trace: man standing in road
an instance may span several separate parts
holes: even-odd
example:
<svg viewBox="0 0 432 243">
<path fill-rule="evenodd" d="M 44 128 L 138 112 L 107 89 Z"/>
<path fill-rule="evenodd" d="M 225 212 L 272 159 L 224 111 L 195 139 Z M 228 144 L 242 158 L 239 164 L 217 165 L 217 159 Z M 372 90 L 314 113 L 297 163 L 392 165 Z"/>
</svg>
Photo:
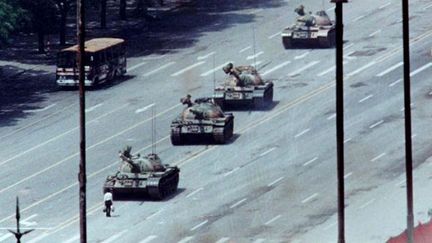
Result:
<svg viewBox="0 0 432 243">
<path fill-rule="evenodd" d="M 106 213 L 106 217 L 111 217 L 111 212 L 113 203 L 112 200 L 113 200 L 112 189 L 108 189 L 106 193 L 104 195 L 104 201 L 105 207 L 104 212 Z"/>
</svg>

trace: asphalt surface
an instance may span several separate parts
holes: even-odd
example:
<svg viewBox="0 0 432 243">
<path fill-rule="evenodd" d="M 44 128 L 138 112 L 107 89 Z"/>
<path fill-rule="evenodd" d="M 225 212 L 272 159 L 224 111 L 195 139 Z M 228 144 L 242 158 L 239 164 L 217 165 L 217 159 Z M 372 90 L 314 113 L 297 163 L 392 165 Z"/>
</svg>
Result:
<svg viewBox="0 0 432 243">
<path fill-rule="evenodd" d="M 142 56 L 132 52 L 128 61 L 128 78 L 87 92 L 87 170 L 88 242 L 282 242 L 336 242 L 337 225 L 335 108 L 334 49 L 320 49 L 304 48 L 283 50 L 279 32 L 295 19 L 294 9 L 301 1 L 274 1 L 218 5 L 218 1 L 199 2 L 196 10 L 171 16 L 160 22 L 160 29 L 176 29 L 175 33 L 150 31 L 147 35 L 160 40 L 169 51 Z M 363 0 L 345 4 L 345 105 L 347 242 L 383 242 L 405 227 L 405 199 L 400 183 L 404 170 L 403 86 L 402 73 L 401 7 L 398 0 Z M 76 90 L 59 91 L 40 94 L 43 100 L 24 111 L 27 116 L 0 129 L 0 199 L 0 229 L 14 228 L 15 197 L 20 196 L 22 226 L 37 229 L 23 238 L 28 242 L 78 242 L 79 228 L 77 172 L 79 159 L 78 98 Z M 169 124 L 181 110 L 179 99 L 189 92 L 193 97 L 210 96 L 215 83 L 225 78 L 220 66 L 229 61 L 239 64 L 255 64 L 265 78 L 275 82 L 274 104 L 266 110 L 251 110 L 235 111 L 234 139 L 226 145 L 208 145 L 172 146 L 169 140 Z M 106 218 L 102 212 L 102 186 L 106 176 L 116 170 L 119 164 L 116 152 L 126 145 L 133 145 L 133 152 L 144 154 L 151 152 L 151 113 L 156 114 L 157 152 L 164 162 L 179 166 L 181 173 L 178 193 L 163 201 L 115 201 L 114 217 Z M 425 20 L 432 18 L 430 1 L 411 1 L 411 53 L 413 134 L 415 168 L 423 167 L 430 156 L 431 84 L 432 61 L 431 57 L 432 29 Z M 326 1 L 322 5 L 310 0 L 302 2 L 308 10 L 316 11 L 323 8 L 333 17 L 332 5 Z M 4 230 L 0 232 L 0 242 L 14 242 L 11 235 Z M 397 214 L 393 221 L 380 228 L 375 222 Z M 429 173 L 418 173 L 427 186 Z M 389 198 L 395 195 L 396 199 L 386 203 L 379 203 L 382 198 Z M 431 196 L 415 194 L 418 200 Z M 429 208 L 415 208 L 424 212 Z"/>
</svg>

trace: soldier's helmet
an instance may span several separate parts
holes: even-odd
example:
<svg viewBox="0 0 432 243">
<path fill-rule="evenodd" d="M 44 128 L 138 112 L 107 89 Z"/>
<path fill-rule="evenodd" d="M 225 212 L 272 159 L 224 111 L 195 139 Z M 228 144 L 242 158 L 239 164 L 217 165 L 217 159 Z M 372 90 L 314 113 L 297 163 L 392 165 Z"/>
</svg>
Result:
<svg viewBox="0 0 432 243">
<path fill-rule="evenodd" d="M 231 69 L 233 68 L 233 64 L 232 63 L 228 63 L 227 65 L 223 67 L 223 71 L 227 74 L 230 73 Z"/>
<path fill-rule="evenodd" d="M 305 15 L 304 8 L 304 7 L 305 6 L 301 5 L 294 10 L 297 14 L 301 16 Z"/>
</svg>

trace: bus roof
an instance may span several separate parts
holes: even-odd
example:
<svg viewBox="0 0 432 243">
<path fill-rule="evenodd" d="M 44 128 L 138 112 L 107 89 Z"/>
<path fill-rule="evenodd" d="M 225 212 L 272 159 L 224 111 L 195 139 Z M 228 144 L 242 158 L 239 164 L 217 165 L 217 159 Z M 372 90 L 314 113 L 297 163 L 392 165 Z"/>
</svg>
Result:
<svg viewBox="0 0 432 243">
<path fill-rule="evenodd" d="M 124 42 L 124 40 L 119 38 L 95 38 L 85 42 L 85 51 L 88 52 L 92 52 L 92 53 L 100 51 Z M 68 51 L 72 51 L 77 52 L 78 50 L 78 45 L 76 45 L 60 50 L 63 52 Z"/>
</svg>

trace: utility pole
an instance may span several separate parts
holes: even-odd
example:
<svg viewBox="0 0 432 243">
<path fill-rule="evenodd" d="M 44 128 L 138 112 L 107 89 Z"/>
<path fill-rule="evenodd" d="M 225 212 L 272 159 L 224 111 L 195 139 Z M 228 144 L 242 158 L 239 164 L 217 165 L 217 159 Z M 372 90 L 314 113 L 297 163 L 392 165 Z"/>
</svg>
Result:
<svg viewBox="0 0 432 243">
<path fill-rule="evenodd" d="M 331 0 L 331 2 L 336 4 L 335 10 L 336 22 L 336 126 L 337 148 L 337 173 L 338 195 L 338 243 L 345 243 L 345 225 L 344 180 L 344 118 L 343 85 L 343 3 L 347 2 L 347 0 Z"/>
<path fill-rule="evenodd" d="M 406 181 L 407 203 L 407 235 L 408 243 L 413 243 L 414 241 L 413 233 L 414 229 L 413 202 L 413 177 L 412 166 L 413 162 L 412 155 L 412 143 L 411 114 L 410 81 L 410 60 L 409 37 L 409 4 L 408 0 L 402 0 L 402 8 L 403 30 L 403 47 L 404 69 L 404 103 L 405 125 L 405 147 L 406 159 L 405 163 L 406 171 Z"/>
<path fill-rule="evenodd" d="M 85 131 L 85 87 L 84 83 L 85 79 L 84 61 L 85 47 L 84 45 L 85 41 L 85 0 L 77 0 L 77 26 L 78 48 L 78 54 L 77 58 L 79 69 L 79 100 L 80 106 L 79 110 L 80 118 L 80 159 L 78 179 L 79 179 L 79 193 L 80 227 L 80 243 L 87 243 L 86 211 L 86 154 Z"/>
</svg>

